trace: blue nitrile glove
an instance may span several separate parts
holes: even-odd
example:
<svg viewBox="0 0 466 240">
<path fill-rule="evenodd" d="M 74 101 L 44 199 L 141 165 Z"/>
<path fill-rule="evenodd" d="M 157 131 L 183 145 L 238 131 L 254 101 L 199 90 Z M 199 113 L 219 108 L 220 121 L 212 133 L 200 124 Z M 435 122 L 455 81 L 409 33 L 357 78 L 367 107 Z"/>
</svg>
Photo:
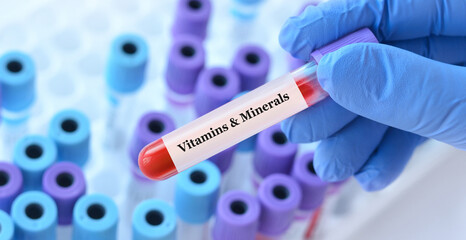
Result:
<svg viewBox="0 0 466 240">
<path fill-rule="evenodd" d="M 452 65 L 464 63 L 466 59 L 466 0 L 331 0 L 315 7 L 310 5 L 300 16 L 290 18 L 283 27 L 279 40 L 283 48 L 299 59 L 308 60 L 313 50 L 363 27 L 369 27 L 382 44 L 362 43 L 347 46 L 325 56 L 320 61 L 317 74 L 321 85 L 331 97 L 286 120 L 282 128 L 292 142 L 322 141 L 316 150 L 314 163 L 317 174 L 325 181 L 340 181 L 354 175 L 364 189 L 370 191 L 382 189 L 395 180 L 404 168 L 415 147 L 426 138 L 432 138 L 452 145 L 460 149 L 466 150 L 466 67 Z"/>
</svg>

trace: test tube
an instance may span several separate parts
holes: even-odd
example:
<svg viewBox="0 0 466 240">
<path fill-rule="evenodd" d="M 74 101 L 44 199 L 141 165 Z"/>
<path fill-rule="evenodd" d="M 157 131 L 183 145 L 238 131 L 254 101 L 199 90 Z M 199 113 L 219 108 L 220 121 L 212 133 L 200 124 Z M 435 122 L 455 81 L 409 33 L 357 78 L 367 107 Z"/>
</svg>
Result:
<svg viewBox="0 0 466 240">
<path fill-rule="evenodd" d="M 45 170 L 51 166 L 56 161 L 57 155 L 57 150 L 53 141 L 48 137 L 37 135 L 28 135 L 19 140 L 16 145 L 14 150 L 13 161 L 18 167 L 21 170 L 23 178 L 24 191 L 33 190 L 41 190 L 42 177 Z"/>
<path fill-rule="evenodd" d="M 313 60 L 300 68 L 275 80 L 271 81 L 228 103 L 179 128 L 146 146 L 141 152 L 139 158 L 139 166 L 141 170 L 148 178 L 161 180 L 166 179 L 228 148 L 261 131 L 266 129 L 324 99 L 328 95 L 319 85 L 316 74 L 318 63 L 324 54 L 334 51 L 345 45 L 358 42 L 378 42 L 369 29 L 362 29 L 315 51 L 311 55 Z M 222 129 L 220 135 L 209 129 Z"/>
<path fill-rule="evenodd" d="M 131 172 L 133 176 L 129 182 L 126 196 L 125 210 L 127 215 L 130 216 L 137 204 L 144 200 L 155 197 L 157 192 L 163 192 L 164 200 L 171 201 L 174 193 L 174 181 L 170 181 L 161 183 L 156 183 L 145 178 L 139 169 L 137 164 L 139 151 L 148 143 L 159 138 L 165 134 L 172 131 L 176 128 L 174 122 L 170 116 L 162 112 L 153 111 L 143 114 L 139 120 L 128 148 L 128 152 Z"/>
<path fill-rule="evenodd" d="M 282 131 L 279 124 L 277 124 L 263 131 L 258 134 L 256 149 L 253 161 L 254 169 L 254 173 L 252 177 L 253 185 L 256 189 L 262 181 L 263 179 L 272 174 L 277 173 L 290 174 L 298 148 L 296 144 L 289 142 L 286 136 Z"/>
<path fill-rule="evenodd" d="M 131 115 L 137 91 L 143 86 L 146 76 L 146 68 L 148 60 L 149 51 L 148 46 L 144 39 L 137 35 L 133 34 L 122 34 L 115 38 L 112 42 L 106 68 L 106 72 L 107 98 L 109 103 L 106 122 L 107 130 L 105 145 L 112 148 L 118 147 L 122 144 L 125 134 L 124 130 L 128 120 L 127 116 Z"/>
<path fill-rule="evenodd" d="M 181 35 L 192 35 L 197 37 L 201 39 L 205 39 L 207 34 L 207 28 L 209 20 L 211 13 L 211 4 L 210 0 L 178 0 L 177 8 L 176 10 L 174 22 L 172 28 L 172 34 L 174 38 L 176 38 Z"/>
<path fill-rule="evenodd" d="M 2 116 L 3 120 L 6 124 L 13 125 L 24 123 L 27 119 L 29 117 L 31 108 L 36 98 L 35 87 L 35 78 L 36 72 L 34 63 L 30 56 L 22 52 L 16 51 L 11 51 L 0 57 L 0 83 L 2 91 L 1 99 L 2 105 Z"/>
<path fill-rule="evenodd" d="M 293 165 L 291 176 L 295 179 L 300 186 L 302 191 L 302 199 L 298 209 L 295 215 L 294 221 L 287 234 L 288 239 L 303 239 L 312 216 L 313 212 L 317 210 L 321 206 L 324 201 L 329 184 L 321 180 L 316 174 L 313 163 L 314 157 L 314 152 L 309 152 L 297 158 Z"/>
<path fill-rule="evenodd" d="M 213 68 L 204 69 L 200 74 L 196 84 L 195 93 L 194 104 L 197 116 L 201 116 L 230 101 L 240 90 L 240 82 L 239 77 L 236 72 L 230 69 L 219 67 L 215 67 Z M 235 149 L 235 145 L 209 158 L 210 161 L 214 162 L 222 173 L 223 174 L 229 169 Z"/>
<path fill-rule="evenodd" d="M 16 165 L 10 163 L 4 162 L 0 162 L 0 210 L 7 212 L 5 213 L 10 213 L 11 205 L 15 198 L 22 192 L 23 186 L 23 180 L 22 173 Z M 1 230 L 0 233 L 1 235 Z"/>
<path fill-rule="evenodd" d="M 176 236 L 177 220 L 174 208 L 166 202 L 156 199 L 151 199 L 141 202 L 134 211 L 132 219 L 132 240 L 175 240 Z"/>
<path fill-rule="evenodd" d="M 175 209 L 179 218 L 177 234 L 178 238 L 181 239 L 200 240 L 207 239 L 209 235 L 209 221 L 212 215 L 214 214 L 219 192 L 221 177 L 220 171 L 218 169 L 214 164 L 208 161 L 205 161 L 179 175 L 177 179 L 175 193 Z"/>
<path fill-rule="evenodd" d="M 118 209 L 114 201 L 107 196 L 100 194 L 91 194 L 89 195 L 85 195 L 78 199 L 73 210 L 73 228 L 72 232 L 73 240 L 89 239 L 112 240 L 116 239 L 118 218 Z"/>
<path fill-rule="evenodd" d="M 11 218 L 7 213 L 2 210 L 0 210 L 0 228 L 1 226 L 0 235 L 0 239 L 7 240 L 13 240 L 14 232 L 14 224 Z"/>
<path fill-rule="evenodd" d="M 4 151 L 6 151 L 5 156 L 11 156 L 11 150 L 18 139 L 27 134 L 27 121 L 30 116 L 36 97 L 35 83 L 36 71 L 34 63 L 30 56 L 20 51 L 10 51 L 0 57 L 0 80 L 2 111 L 1 110 L 2 123 L 2 141 Z"/>
<path fill-rule="evenodd" d="M 57 212 L 57 207 L 53 199 L 45 193 L 38 191 L 29 191 L 21 194 L 14 200 L 11 211 L 11 215 L 15 225 L 15 239 L 20 240 L 40 240 L 44 239 L 51 240 L 56 240 Z"/>
<path fill-rule="evenodd" d="M 49 137 L 54 140 L 57 147 L 57 157 L 58 161 L 69 161 L 74 163 L 81 167 L 83 167 L 89 158 L 90 138 L 90 122 L 86 115 L 77 110 L 67 109 L 59 112 L 51 119 L 49 130 Z"/>
<path fill-rule="evenodd" d="M 86 193 L 86 182 L 81 168 L 77 165 L 71 162 L 59 162 L 54 164 L 49 168 L 45 172 L 42 179 L 42 187 L 44 192 L 50 195 L 57 205 L 58 217 L 58 223 L 57 234 L 62 240 L 71 239 L 71 227 L 73 212 L 73 208 L 78 199 Z"/>
<path fill-rule="evenodd" d="M 272 239 L 276 240 L 281 239 L 288 229 L 293 221 L 295 213 L 299 206 L 302 196 L 301 190 L 297 182 L 289 176 L 282 174 L 272 174 L 265 179 L 261 184 L 258 191 L 258 198 L 261 205 L 261 213 L 259 223 L 258 234 L 256 239 Z"/>
<path fill-rule="evenodd" d="M 232 69 L 237 72 L 240 78 L 241 84 L 241 91 L 249 91 L 254 89 L 262 85 L 266 82 L 269 70 L 270 64 L 270 58 L 267 52 L 261 47 L 257 45 L 243 45 L 237 52 L 233 60 Z"/>
<path fill-rule="evenodd" d="M 233 240 L 237 239 L 246 240 L 254 240 L 258 230 L 260 211 L 260 205 L 257 199 L 246 192 L 234 190 L 235 191 L 230 191 L 221 196 L 217 205 L 216 217 L 212 232 L 212 240 Z"/>
</svg>

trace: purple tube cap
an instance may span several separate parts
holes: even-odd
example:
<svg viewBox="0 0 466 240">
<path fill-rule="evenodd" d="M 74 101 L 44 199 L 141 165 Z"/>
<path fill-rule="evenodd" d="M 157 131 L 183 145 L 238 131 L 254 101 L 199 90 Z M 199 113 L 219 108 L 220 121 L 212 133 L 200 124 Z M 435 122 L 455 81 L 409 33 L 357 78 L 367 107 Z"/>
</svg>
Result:
<svg viewBox="0 0 466 240">
<path fill-rule="evenodd" d="M 86 190 L 86 183 L 85 178 L 81 169 L 79 166 L 71 162 L 59 162 L 54 164 L 48 169 L 45 172 L 43 176 L 42 183 L 43 191 L 52 197 L 57 204 L 58 212 L 58 224 L 63 225 L 67 225 L 71 224 L 74 205 L 79 198 L 85 194 Z"/>
<path fill-rule="evenodd" d="M 255 170 L 262 178 L 274 173 L 282 173 L 286 174 L 290 173 L 296 153 L 298 148 L 297 145 L 288 141 L 285 135 L 282 131 L 279 124 L 277 124 L 258 134 L 254 159 L 254 164 Z"/>
<path fill-rule="evenodd" d="M 194 103 L 196 112 L 199 117 L 217 108 L 231 100 L 236 95 L 240 92 L 240 82 L 239 77 L 236 72 L 230 69 L 219 67 L 215 67 L 213 68 L 205 69 L 200 73 L 195 90 L 195 98 Z"/>
<path fill-rule="evenodd" d="M 172 35 L 175 37 L 186 34 L 193 35 L 203 39 L 206 37 L 207 27 L 208 23 L 211 13 L 211 4 L 210 0 L 179 0 L 178 3 L 174 23 L 172 29 Z"/>
<path fill-rule="evenodd" d="M 297 182 L 289 176 L 282 174 L 272 174 L 265 179 L 261 184 L 258 191 L 258 196 L 261 206 L 261 212 L 259 228 L 259 232 L 266 235 L 275 236 L 282 234 L 288 229 L 294 218 L 294 214 L 300 204 L 302 196 L 301 190 Z"/>
<path fill-rule="evenodd" d="M 267 52 L 262 48 L 256 45 L 245 45 L 239 49 L 235 56 L 233 61 L 232 68 L 239 74 L 241 81 L 241 90 L 252 90 L 265 83 L 269 69 L 270 65 L 270 58 Z"/>
<path fill-rule="evenodd" d="M 257 199 L 249 194 L 242 191 L 235 190 L 228 192 L 221 197 L 217 205 L 216 220 L 213 229 L 213 240 L 233 240 L 237 239 L 252 240 L 254 239 L 258 228 L 260 212 L 260 205 Z"/>
<path fill-rule="evenodd" d="M 175 128 L 175 124 L 173 120 L 170 116 L 166 114 L 161 112 L 156 112 L 154 111 L 145 113 L 139 120 L 129 147 L 129 154 L 134 165 L 138 168 L 138 156 L 140 151 L 148 144 L 160 138 L 164 135 L 174 130 Z"/>
<path fill-rule="evenodd" d="M 0 162 L 0 209 L 8 213 L 10 212 L 11 205 L 13 201 L 21 192 L 23 188 L 23 180 L 22 173 L 16 165 L 10 163 L 4 162 Z"/>
<path fill-rule="evenodd" d="M 316 50 L 311 53 L 311 58 L 312 58 L 318 63 L 319 63 L 321 59 L 325 54 L 333 52 L 347 45 L 355 43 L 364 43 L 362 42 L 371 43 L 378 43 L 377 39 L 371 31 L 367 28 L 364 28 L 349 34 L 323 47 Z"/>
<path fill-rule="evenodd" d="M 314 154 L 315 153 L 311 152 L 303 155 L 296 159 L 294 163 L 291 175 L 297 181 L 301 188 L 302 192 L 302 200 L 300 204 L 299 209 L 309 211 L 314 210 L 322 204 L 324 200 L 328 185 L 328 183 L 323 181 L 316 175 L 313 164 Z"/>
<path fill-rule="evenodd" d="M 194 91 L 197 79 L 199 74 L 204 67 L 205 61 L 205 54 L 203 45 L 201 40 L 195 36 L 183 35 L 179 35 L 174 41 L 169 53 L 169 57 L 167 67 L 165 74 L 165 79 L 168 86 L 173 92 L 180 94 L 192 94 Z"/>
</svg>

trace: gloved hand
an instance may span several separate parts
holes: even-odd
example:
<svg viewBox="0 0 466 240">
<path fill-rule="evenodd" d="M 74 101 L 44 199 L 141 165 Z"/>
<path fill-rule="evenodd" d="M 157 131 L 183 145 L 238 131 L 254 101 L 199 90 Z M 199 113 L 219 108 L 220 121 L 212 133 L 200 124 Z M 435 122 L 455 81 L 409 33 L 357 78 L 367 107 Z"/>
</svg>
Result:
<svg viewBox="0 0 466 240">
<path fill-rule="evenodd" d="M 317 174 L 325 181 L 340 181 L 354 175 L 364 189 L 370 191 L 382 189 L 396 179 L 402 171 L 416 146 L 426 138 L 432 138 L 466 150 L 466 68 L 453 65 L 466 62 L 466 1 L 462 0 L 330 0 L 315 7 L 310 5 L 300 16 L 290 18 L 285 24 L 279 38 L 282 47 L 296 57 L 307 61 L 313 50 L 361 28 L 369 27 L 382 44 L 364 43 L 349 45 L 323 57 L 318 66 L 317 75 L 322 88 L 330 94 L 329 98 L 284 121 L 282 128 L 292 142 L 309 142 L 322 140 L 315 153 L 314 163 Z"/>
</svg>

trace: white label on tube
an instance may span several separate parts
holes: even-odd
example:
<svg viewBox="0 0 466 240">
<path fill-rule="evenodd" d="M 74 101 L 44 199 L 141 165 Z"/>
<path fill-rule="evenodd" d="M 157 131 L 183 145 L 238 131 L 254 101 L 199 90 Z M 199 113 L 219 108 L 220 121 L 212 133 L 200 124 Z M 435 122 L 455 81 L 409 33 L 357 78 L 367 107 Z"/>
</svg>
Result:
<svg viewBox="0 0 466 240">
<path fill-rule="evenodd" d="M 258 88 L 212 111 L 164 136 L 163 140 L 177 170 L 180 172 L 206 159 L 275 124 L 307 108 L 308 106 L 293 78 L 289 73 L 279 78 L 269 82 Z"/>
</svg>

